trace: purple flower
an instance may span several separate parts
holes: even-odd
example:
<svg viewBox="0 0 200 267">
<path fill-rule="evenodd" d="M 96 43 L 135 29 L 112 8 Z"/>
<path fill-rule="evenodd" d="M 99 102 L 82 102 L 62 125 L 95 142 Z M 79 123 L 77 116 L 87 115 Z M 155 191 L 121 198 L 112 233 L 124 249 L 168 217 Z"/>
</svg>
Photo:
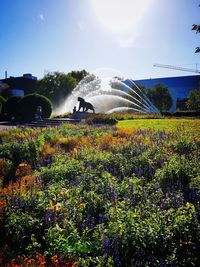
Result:
<svg viewBox="0 0 200 267">
<path fill-rule="evenodd" d="M 114 260 L 115 266 L 119 267 L 122 266 L 122 262 L 121 261 L 117 256 Z"/>
<path fill-rule="evenodd" d="M 105 251 L 109 251 L 111 248 L 111 244 L 110 240 L 108 236 L 105 236 L 104 240 L 103 241 L 103 248 Z"/>
</svg>

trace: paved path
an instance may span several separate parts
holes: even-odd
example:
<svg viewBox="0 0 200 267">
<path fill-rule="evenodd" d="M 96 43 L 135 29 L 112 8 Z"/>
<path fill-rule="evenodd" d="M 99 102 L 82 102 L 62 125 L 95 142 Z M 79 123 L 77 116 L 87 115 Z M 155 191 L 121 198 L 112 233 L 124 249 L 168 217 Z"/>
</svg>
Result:
<svg viewBox="0 0 200 267">
<path fill-rule="evenodd" d="M 0 130 L 3 130 L 15 128 L 19 126 L 20 127 L 49 127 L 58 126 L 64 123 L 77 123 L 81 121 L 78 119 L 72 119 L 68 118 L 64 119 L 59 119 L 59 118 L 57 119 L 47 119 L 40 121 L 36 121 L 27 123 L 19 124 L 8 122 L 0 122 Z"/>
<path fill-rule="evenodd" d="M 13 124 L 9 122 L 0 122 L 0 130 L 8 130 L 6 129 L 16 128 L 16 125 Z"/>
</svg>

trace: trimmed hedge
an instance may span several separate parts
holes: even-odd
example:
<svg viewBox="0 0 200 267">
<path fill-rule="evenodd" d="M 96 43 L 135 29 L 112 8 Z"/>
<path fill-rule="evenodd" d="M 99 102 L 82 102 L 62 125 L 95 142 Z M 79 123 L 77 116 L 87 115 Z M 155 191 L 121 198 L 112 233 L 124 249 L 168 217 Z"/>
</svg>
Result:
<svg viewBox="0 0 200 267">
<path fill-rule="evenodd" d="M 4 111 L 5 109 L 5 105 L 6 99 L 5 101 L 4 97 L 0 96 L 0 121 L 4 121 L 5 119 Z"/>
<path fill-rule="evenodd" d="M 117 122 L 117 120 L 113 118 L 112 118 L 108 115 L 104 114 L 106 115 L 101 115 L 102 114 L 98 115 L 93 115 L 85 119 L 86 123 L 90 125 L 98 124 L 102 124 L 115 125 Z"/>
<path fill-rule="evenodd" d="M 4 105 L 6 101 L 4 98 L 5 97 L 0 96 L 0 114 L 2 114 L 4 110 Z"/>
<path fill-rule="evenodd" d="M 41 95 L 37 94 L 31 94 L 27 95 L 19 101 L 19 119 L 22 121 L 30 121 L 34 120 L 36 111 L 38 106 L 41 106 L 42 108 L 42 118 L 49 118 L 52 112 L 52 105 L 49 99 Z"/>
<path fill-rule="evenodd" d="M 200 116 L 200 111 L 178 111 L 174 113 L 173 112 L 173 116 L 179 117 L 186 116 L 193 117 Z"/>
<path fill-rule="evenodd" d="M 9 98 L 8 99 L 5 104 L 5 111 L 9 119 L 13 119 L 12 118 L 16 119 L 18 118 L 19 104 L 19 103 L 22 98 L 22 96 L 13 96 Z"/>
</svg>

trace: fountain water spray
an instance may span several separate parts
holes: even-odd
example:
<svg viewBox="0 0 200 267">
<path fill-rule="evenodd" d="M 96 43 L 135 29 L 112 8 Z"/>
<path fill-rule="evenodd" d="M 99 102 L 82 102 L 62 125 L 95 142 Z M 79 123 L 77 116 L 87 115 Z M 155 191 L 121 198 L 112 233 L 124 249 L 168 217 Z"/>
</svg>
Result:
<svg viewBox="0 0 200 267">
<path fill-rule="evenodd" d="M 67 98 L 62 107 L 56 112 L 61 114 L 67 112 L 71 112 L 75 105 L 78 109 L 77 97 L 83 97 L 86 101 L 92 103 L 97 113 L 108 113 L 126 111 L 131 111 L 139 113 L 160 113 L 159 111 L 142 91 L 139 87 L 134 81 L 130 80 L 126 80 L 126 82 L 119 78 L 107 78 L 109 77 L 100 78 L 94 74 L 90 74 L 85 77 L 82 80 L 73 91 L 71 95 Z M 127 85 L 131 83 L 131 86 Z"/>
</svg>

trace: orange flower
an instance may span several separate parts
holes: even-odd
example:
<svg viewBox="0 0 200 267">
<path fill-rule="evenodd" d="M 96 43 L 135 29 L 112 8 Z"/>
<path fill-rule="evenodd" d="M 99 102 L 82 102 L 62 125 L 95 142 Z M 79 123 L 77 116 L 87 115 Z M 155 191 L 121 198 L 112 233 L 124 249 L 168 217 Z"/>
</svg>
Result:
<svg viewBox="0 0 200 267">
<path fill-rule="evenodd" d="M 53 263 L 57 263 L 58 262 L 58 258 L 57 255 L 55 255 L 51 257 L 51 259 Z"/>
<path fill-rule="evenodd" d="M 45 257 L 39 253 L 37 253 L 36 258 L 39 262 L 41 265 L 45 265 L 46 263 Z"/>
<path fill-rule="evenodd" d="M 8 191 L 8 189 L 7 188 L 3 188 L 2 191 L 2 193 L 6 194 Z"/>
<path fill-rule="evenodd" d="M 27 259 L 26 263 L 27 262 L 29 264 L 34 264 L 35 262 L 35 260 L 33 259 Z"/>
</svg>

